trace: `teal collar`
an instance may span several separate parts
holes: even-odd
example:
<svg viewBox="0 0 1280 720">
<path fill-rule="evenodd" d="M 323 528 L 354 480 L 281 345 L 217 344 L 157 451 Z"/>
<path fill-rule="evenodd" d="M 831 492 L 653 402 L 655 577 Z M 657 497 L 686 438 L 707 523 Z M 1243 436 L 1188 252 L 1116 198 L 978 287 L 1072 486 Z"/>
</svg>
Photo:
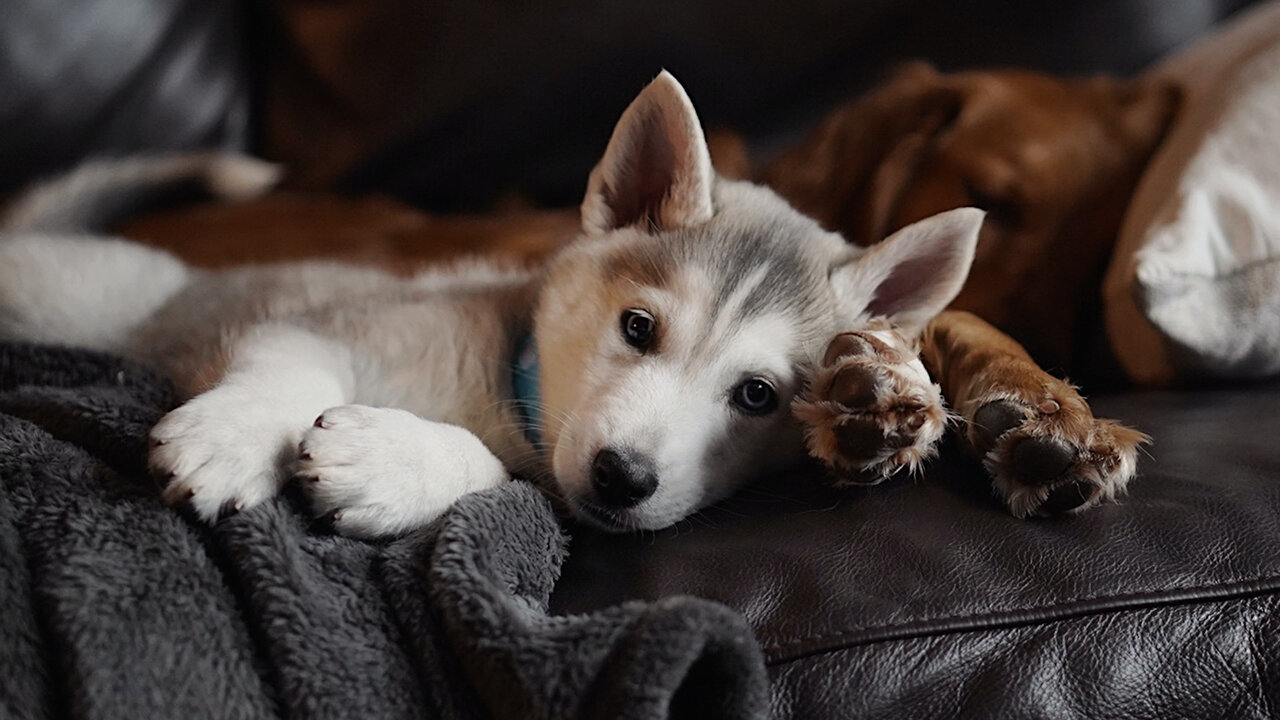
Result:
<svg viewBox="0 0 1280 720">
<path fill-rule="evenodd" d="M 541 404 L 538 353 L 534 336 L 530 333 L 523 336 L 516 344 L 513 357 L 511 382 L 516 411 L 519 415 L 526 438 L 536 449 L 541 447 Z"/>
</svg>

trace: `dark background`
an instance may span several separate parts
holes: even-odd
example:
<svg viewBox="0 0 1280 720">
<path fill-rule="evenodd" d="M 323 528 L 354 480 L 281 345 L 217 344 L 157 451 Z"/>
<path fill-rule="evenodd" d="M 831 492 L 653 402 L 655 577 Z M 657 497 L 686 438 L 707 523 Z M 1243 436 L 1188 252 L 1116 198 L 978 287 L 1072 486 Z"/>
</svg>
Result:
<svg viewBox="0 0 1280 720">
<path fill-rule="evenodd" d="M 824 111 L 859 92 L 903 59 L 927 58 L 943 69 L 1014 65 L 1068 74 L 1131 73 L 1248 3 L 1244 0 L 1083 0 L 1072 2 L 834 0 L 782 3 L 760 1 L 589 0 L 386 0 L 237 2 L 200 0 L 5 0 L 0 33 L 0 195 L 88 156 L 207 146 L 247 149 L 289 164 L 294 188 L 390 192 L 431 210 L 478 211 L 512 194 L 546 206 L 574 205 L 621 109 L 660 68 L 670 69 L 686 85 L 707 127 L 729 126 L 745 133 L 755 151 L 764 155 L 803 132 Z"/>
</svg>

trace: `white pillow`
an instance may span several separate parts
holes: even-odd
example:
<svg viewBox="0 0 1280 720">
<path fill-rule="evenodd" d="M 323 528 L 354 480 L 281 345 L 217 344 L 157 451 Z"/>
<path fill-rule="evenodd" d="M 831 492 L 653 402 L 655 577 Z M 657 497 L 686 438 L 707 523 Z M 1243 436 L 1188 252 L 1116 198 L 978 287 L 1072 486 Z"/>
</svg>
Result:
<svg viewBox="0 0 1280 720">
<path fill-rule="evenodd" d="M 1280 0 L 1253 9 L 1227 26 L 1153 68 L 1148 75 L 1175 80 L 1185 91 L 1175 122 L 1139 184 L 1126 216 L 1104 284 L 1104 308 L 1109 338 L 1121 364 L 1133 380 L 1161 385 L 1181 377 L 1255 378 L 1280 373 Z"/>
</svg>

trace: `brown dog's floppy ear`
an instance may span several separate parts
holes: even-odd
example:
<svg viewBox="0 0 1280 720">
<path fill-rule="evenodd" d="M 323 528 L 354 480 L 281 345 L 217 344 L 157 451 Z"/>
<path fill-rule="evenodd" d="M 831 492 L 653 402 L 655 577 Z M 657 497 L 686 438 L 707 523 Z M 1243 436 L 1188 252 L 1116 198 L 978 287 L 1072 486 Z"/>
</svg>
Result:
<svg viewBox="0 0 1280 720">
<path fill-rule="evenodd" d="M 901 62 L 889 69 L 884 80 L 885 84 L 892 83 L 934 84 L 940 77 L 940 73 L 930 62 L 920 59 L 913 59 Z"/>
<path fill-rule="evenodd" d="M 1134 147 L 1142 148 L 1145 155 L 1153 151 L 1171 125 L 1181 103 L 1181 89 L 1171 81 L 1148 79 L 1139 79 L 1118 84 L 1115 89 L 1115 96 L 1118 103 L 1122 130 L 1133 143 Z"/>
<path fill-rule="evenodd" d="M 979 233 L 985 213 L 975 208 L 960 208 L 935 215 L 901 229 L 882 242 L 869 248 L 854 260 L 839 267 L 831 274 L 843 322 L 853 322 L 859 317 L 885 317 L 908 333 L 917 333 L 953 300 L 963 286 L 972 263 Z"/>
<path fill-rule="evenodd" d="M 644 229 L 674 229 L 707 221 L 714 215 L 711 193 L 714 176 L 706 141 L 692 104 L 684 90 L 670 73 L 664 71 L 639 94 L 626 110 L 617 124 L 603 157 L 591 174 L 581 211 L 584 230 L 589 233 L 602 233 L 627 226 L 638 226 Z"/>
<path fill-rule="evenodd" d="M 885 238 L 900 194 L 914 177 L 920 160 L 932 140 L 955 120 L 963 105 L 965 96 L 957 86 L 924 62 L 912 62 L 899 67 L 883 85 L 829 115 L 805 141 L 778 156 L 762 174 L 760 178 L 802 212 L 814 218 L 827 229 L 838 231 L 854 244 L 868 246 Z"/>
</svg>

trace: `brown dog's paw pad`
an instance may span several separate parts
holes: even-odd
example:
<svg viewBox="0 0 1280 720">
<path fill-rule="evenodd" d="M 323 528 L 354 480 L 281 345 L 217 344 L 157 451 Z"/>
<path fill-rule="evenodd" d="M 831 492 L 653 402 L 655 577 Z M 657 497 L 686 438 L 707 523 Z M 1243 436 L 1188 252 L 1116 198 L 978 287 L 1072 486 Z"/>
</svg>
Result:
<svg viewBox="0 0 1280 720">
<path fill-rule="evenodd" d="M 846 407 L 856 409 L 873 407 L 877 403 L 881 388 L 886 383 L 868 366 L 849 364 L 840 369 L 833 378 L 828 395 L 829 399 Z"/>
<path fill-rule="evenodd" d="M 988 450 L 996 444 L 1000 437 L 1026 420 L 1026 412 L 1024 408 L 1010 400 L 998 400 L 984 404 L 975 414 L 973 420 L 974 430 L 983 450 Z"/>
<path fill-rule="evenodd" d="M 1053 488 L 1038 509 L 1038 514 L 1049 515 L 1062 515 L 1086 506 L 1095 501 L 1102 489 L 1098 485 L 1085 481 L 1075 481 Z"/>
<path fill-rule="evenodd" d="M 810 453 L 830 467 L 839 484 L 877 482 L 905 468 L 914 470 L 936 453 L 935 446 L 949 420 L 937 385 L 933 384 L 917 357 L 914 343 L 886 326 L 865 331 L 840 333 L 827 345 L 822 364 L 800 397 L 793 404 L 793 412 L 805 426 Z"/>
<path fill-rule="evenodd" d="M 970 420 L 970 441 L 984 453 L 984 465 L 992 476 L 995 489 L 1014 516 L 1054 516 L 1078 512 L 1111 499 L 1124 492 L 1136 472 L 1138 447 L 1150 440 L 1144 435 L 1113 421 L 1094 418 L 1087 404 L 1065 384 L 1042 397 L 1021 402 L 1001 399 L 981 404 Z"/>
<path fill-rule="evenodd" d="M 1065 442 L 1053 437 L 1032 437 L 1023 440 L 1014 446 L 1010 454 L 1010 462 L 1015 477 L 1022 483 L 1038 486 L 1048 485 L 1064 475 L 1074 462 L 1077 454 L 1076 450 Z"/>
<path fill-rule="evenodd" d="M 863 462 L 874 462 L 888 446 L 885 432 L 875 417 L 854 417 L 850 418 L 835 428 L 836 441 L 843 459 L 852 463 Z"/>
<path fill-rule="evenodd" d="M 847 332 L 838 335 L 830 341 L 824 354 L 823 367 L 835 366 L 841 358 L 875 354 L 875 348 L 868 339 L 859 333 Z"/>
</svg>

